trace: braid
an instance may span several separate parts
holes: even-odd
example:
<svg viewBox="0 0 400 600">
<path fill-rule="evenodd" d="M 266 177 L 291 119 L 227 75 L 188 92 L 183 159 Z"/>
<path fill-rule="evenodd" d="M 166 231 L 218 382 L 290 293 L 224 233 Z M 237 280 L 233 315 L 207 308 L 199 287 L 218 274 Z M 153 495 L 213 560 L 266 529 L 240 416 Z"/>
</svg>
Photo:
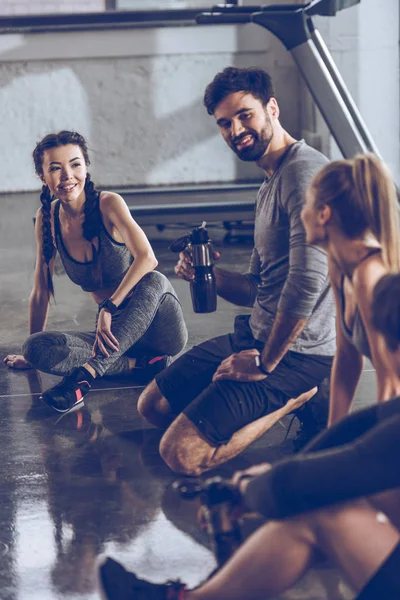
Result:
<svg viewBox="0 0 400 600">
<path fill-rule="evenodd" d="M 42 208 L 42 242 L 43 254 L 47 268 L 47 283 L 49 295 L 54 297 L 54 289 L 50 269 L 50 262 L 54 255 L 55 249 L 52 233 L 51 222 L 51 205 L 52 199 L 49 188 L 47 186 L 43 185 L 40 197 Z"/>
<path fill-rule="evenodd" d="M 101 287 L 102 279 L 102 274 L 98 258 L 98 252 L 93 242 L 94 238 L 99 236 L 102 223 L 99 205 L 99 199 L 100 193 L 96 190 L 95 186 L 90 177 L 89 173 L 87 173 L 85 184 L 85 195 L 86 197 L 84 209 L 85 218 L 82 225 L 84 238 L 91 242 L 93 255 L 92 272 L 95 280 Z"/>
</svg>

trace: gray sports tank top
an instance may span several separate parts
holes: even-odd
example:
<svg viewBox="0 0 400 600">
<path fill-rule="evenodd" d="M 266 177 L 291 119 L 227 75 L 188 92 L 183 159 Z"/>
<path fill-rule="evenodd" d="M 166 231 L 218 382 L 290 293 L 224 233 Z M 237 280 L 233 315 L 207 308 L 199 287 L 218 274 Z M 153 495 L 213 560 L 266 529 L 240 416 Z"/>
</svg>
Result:
<svg viewBox="0 0 400 600">
<path fill-rule="evenodd" d="M 340 320 L 341 328 L 345 337 L 351 344 L 355 346 L 360 353 L 370 359 L 372 358 L 367 335 L 361 316 L 357 306 L 355 309 L 353 325 L 352 329 L 349 329 L 346 324 L 344 316 L 345 314 L 344 275 L 343 275 L 340 288 L 341 301 L 340 306 Z"/>
<path fill-rule="evenodd" d="M 343 275 L 341 280 L 340 291 L 341 298 L 340 309 L 340 316 L 339 314 L 341 328 L 345 336 L 357 349 L 360 353 L 371 360 L 371 352 L 367 335 L 362 318 L 356 305 L 353 326 L 351 330 L 346 325 L 344 316 L 345 314 L 344 275 Z M 373 248 L 363 260 L 367 259 L 371 256 L 380 252 L 380 248 Z"/>
<path fill-rule="evenodd" d="M 129 268 L 133 261 L 133 257 L 125 244 L 115 241 L 108 232 L 102 222 L 99 234 L 98 253 L 98 259 L 102 276 L 101 288 L 107 288 L 118 286 Z M 57 200 L 54 211 L 55 239 L 56 246 L 66 273 L 71 280 L 82 288 L 85 292 L 93 292 L 99 290 L 99 285 L 95 280 L 92 270 L 93 261 L 84 262 L 80 262 L 71 257 L 64 244 L 62 237 L 59 214 L 60 208 L 60 201 Z"/>
</svg>

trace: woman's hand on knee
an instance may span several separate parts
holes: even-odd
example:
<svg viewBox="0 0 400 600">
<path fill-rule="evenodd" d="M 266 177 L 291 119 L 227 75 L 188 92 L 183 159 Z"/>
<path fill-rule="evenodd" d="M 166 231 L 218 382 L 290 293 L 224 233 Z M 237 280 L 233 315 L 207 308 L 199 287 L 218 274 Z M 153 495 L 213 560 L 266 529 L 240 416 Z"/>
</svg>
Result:
<svg viewBox="0 0 400 600">
<path fill-rule="evenodd" d="M 23 370 L 24 369 L 31 369 L 33 368 L 31 364 L 21 355 L 9 354 L 3 360 L 7 367 L 17 369 Z"/>
<path fill-rule="evenodd" d="M 110 354 L 110 350 L 113 352 L 118 352 L 119 348 L 119 343 L 111 331 L 112 316 L 107 310 L 102 309 L 99 314 L 96 335 L 96 339 L 92 351 L 92 358 L 99 352 L 108 358 Z"/>
</svg>

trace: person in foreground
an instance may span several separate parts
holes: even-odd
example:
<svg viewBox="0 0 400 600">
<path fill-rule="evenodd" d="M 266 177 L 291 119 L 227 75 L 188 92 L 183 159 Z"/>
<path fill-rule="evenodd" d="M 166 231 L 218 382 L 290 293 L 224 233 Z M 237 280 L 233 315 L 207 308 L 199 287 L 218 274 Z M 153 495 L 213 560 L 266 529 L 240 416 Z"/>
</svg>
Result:
<svg viewBox="0 0 400 600">
<path fill-rule="evenodd" d="M 348 414 L 362 370 L 364 356 L 371 360 L 376 371 L 377 383 L 377 401 L 383 401 L 400 395 L 400 380 L 396 371 L 388 367 L 385 345 L 381 334 L 372 326 L 371 307 L 373 290 L 377 281 L 386 273 L 400 271 L 400 224 L 397 193 L 392 176 L 383 162 L 372 154 L 357 156 L 350 160 L 335 161 L 324 167 L 315 177 L 306 195 L 306 202 L 302 215 L 307 235 L 307 242 L 324 248 L 328 254 L 331 285 L 335 296 L 337 320 L 336 327 L 337 351 L 333 363 L 331 379 L 329 425 Z"/>
<path fill-rule="evenodd" d="M 304 404 L 298 414 L 301 421 L 311 398 L 329 375 L 335 349 L 334 301 L 329 284 L 326 252 L 307 243 L 300 216 L 305 200 L 305 192 L 313 177 L 328 160 L 302 140 L 297 142 L 280 124 L 279 109 L 269 75 L 260 69 L 240 69 L 231 67 L 218 74 L 206 89 L 204 99 L 208 113 L 214 117 L 224 140 L 242 161 L 255 161 L 266 175 L 257 197 L 255 221 L 255 243 L 248 274 L 241 274 L 215 268 L 218 295 L 237 305 L 252 307 L 251 315 L 237 316 L 233 333 L 209 340 L 191 349 L 155 378 L 139 397 L 138 410 L 153 425 L 166 429 L 160 445 L 161 456 L 173 471 L 193 475 L 213 468 L 236 455 L 264 433 L 280 418 Z M 193 271 L 188 254 L 182 253 L 176 269 L 178 276 L 190 281 Z M 310 437 L 316 433 L 317 427 L 314 421 L 307 430 Z"/>
<path fill-rule="evenodd" d="M 104 599 L 114 600 L 266 600 L 290 589 L 318 559 L 321 553 L 333 561 L 358 595 L 356 600 L 398 600 L 400 596 L 400 472 L 397 455 L 400 432 L 400 396 L 345 417 L 315 438 L 301 453 L 272 465 L 264 464 L 235 474 L 233 481 L 241 495 L 243 512 L 257 511 L 268 520 L 243 544 L 223 567 L 197 588 L 188 589 L 178 581 L 159 585 L 139 579 L 112 559 L 107 558 L 100 568 L 100 578 Z M 389 368 L 400 377 L 400 273 L 383 276 L 374 289 L 371 312 L 373 326 L 384 342 Z M 381 491 L 392 496 L 392 503 L 381 504 Z"/>
<path fill-rule="evenodd" d="M 42 399 L 60 413 L 79 408 L 94 379 L 102 375 L 133 374 L 142 383 L 146 383 L 168 364 L 170 357 L 180 352 L 186 344 L 187 334 L 180 303 L 171 285 L 165 276 L 154 270 L 158 263 L 144 233 L 131 216 L 129 209 L 121 196 L 113 192 L 97 191 L 88 173 L 89 159 L 87 143 L 79 133 L 63 130 L 57 134 L 49 134 L 37 145 L 33 153 L 35 169 L 43 184 L 40 198 L 42 205 L 36 216 L 36 234 L 37 250 L 34 283 L 29 304 L 29 320 L 30 336 L 24 343 L 21 355 L 7 355 L 3 361 L 11 368 L 35 368 L 48 373 L 64 376 L 61 382 L 43 394 Z M 50 298 L 54 293 L 52 280 L 57 250 L 69 278 L 92 296 L 98 307 L 95 330 L 91 332 L 45 332 Z"/>
</svg>

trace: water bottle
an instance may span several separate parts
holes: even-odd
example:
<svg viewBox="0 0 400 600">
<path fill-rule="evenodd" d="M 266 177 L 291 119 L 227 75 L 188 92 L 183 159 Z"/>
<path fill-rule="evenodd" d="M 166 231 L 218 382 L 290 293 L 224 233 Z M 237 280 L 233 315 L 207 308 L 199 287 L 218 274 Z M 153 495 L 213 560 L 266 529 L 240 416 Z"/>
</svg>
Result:
<svg viewBox="0 0 400 600">
<path fill-rule="evenodd" d="M 208 313 L 215 312 L 217 307 L 217 299 L 216 282 L 213 267 L 214 263 L 213 256 L 213 250 L 206 226 L 206 222 L 203 222 L 201 226 L 193 229 L 190 234 L 182 237 L 177 240 L 170 245 L 170 249 L 176 252 L 180 252 L 187 248 L 190 252 L 192 257 L 192 264 L 194 268 L 194 278 L 190 283 L 191 294 L 193 309 L 195 313 Z"/>
</svg>

